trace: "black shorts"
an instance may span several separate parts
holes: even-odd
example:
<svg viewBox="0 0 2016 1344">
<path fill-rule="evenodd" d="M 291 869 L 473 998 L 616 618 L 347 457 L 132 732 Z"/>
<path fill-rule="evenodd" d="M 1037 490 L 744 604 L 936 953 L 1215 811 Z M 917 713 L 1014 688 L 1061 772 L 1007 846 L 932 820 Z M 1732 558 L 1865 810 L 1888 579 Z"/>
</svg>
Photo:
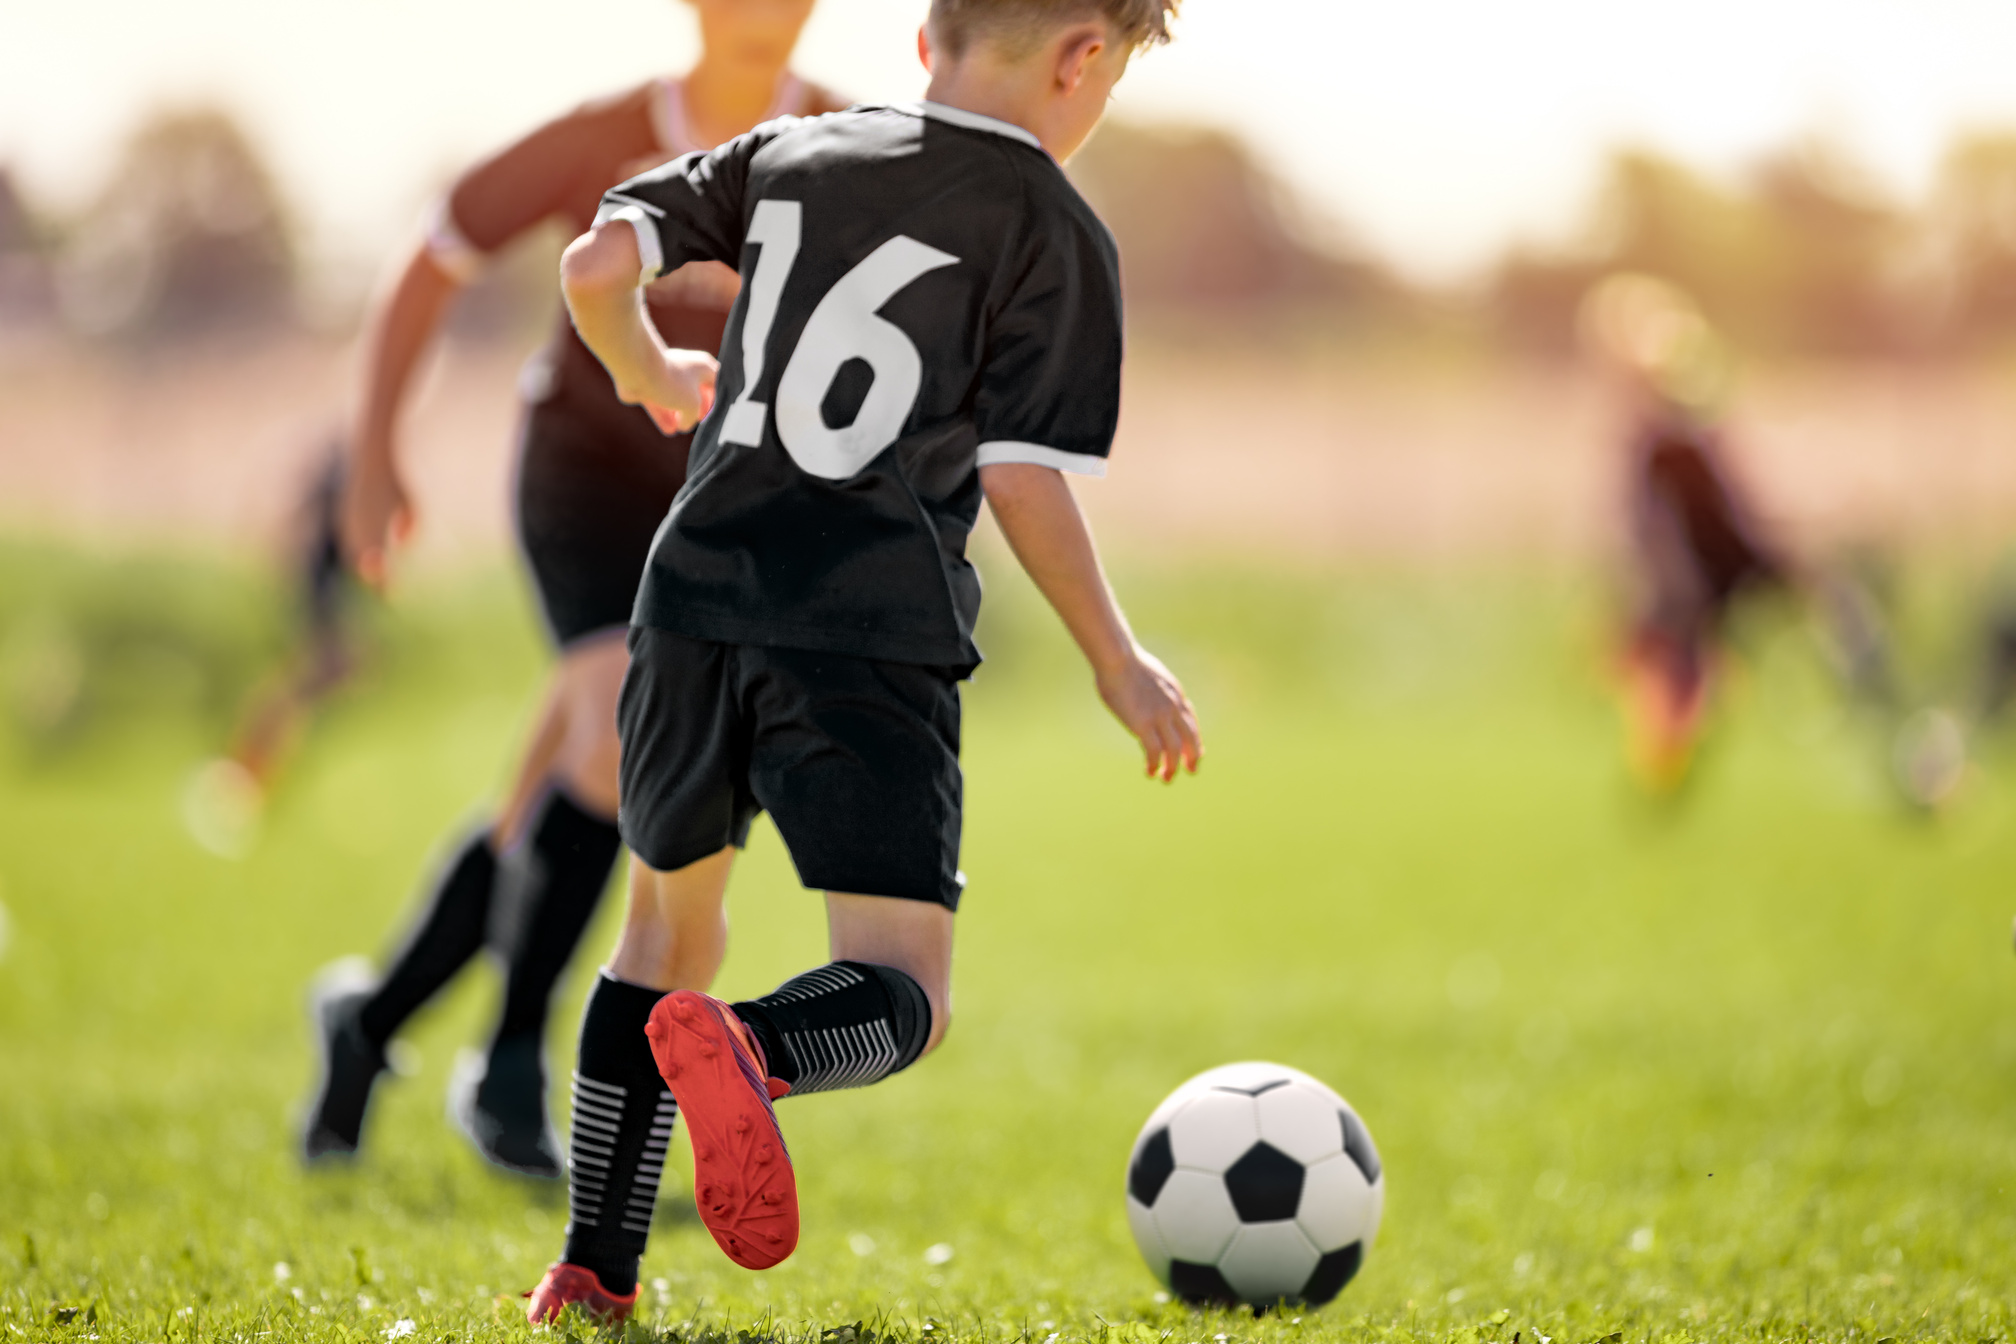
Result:
<svg viewBox="0 0 2016 1344">
<path fill-rule="evenodd" d="M 520 434 L 515 510 L 518 535 L 551 636 L 563 647 L 598 632 L 627 627 L 653 538 L 685 478 L 691 435 L 663 436 L 643 411 L 591 390 L 567 390 L 525 409 Z"/>
<path fill-rule="evenodd" d="M 624 841 L 643 862 L 663 872 L 681 868 L 732 844 L 742 846 L 756 813 L 769 810 L 806 888 L 934 902 L 956 910 L 965 879 L 958 869 L 963 783 L 959 765 L 960 707 L 957 670 L 794 650 L 707 642 L 640 625 L 630 633 L 631 660 L 617 711 L 622 745 L 619 824 Z"/>
</svg>

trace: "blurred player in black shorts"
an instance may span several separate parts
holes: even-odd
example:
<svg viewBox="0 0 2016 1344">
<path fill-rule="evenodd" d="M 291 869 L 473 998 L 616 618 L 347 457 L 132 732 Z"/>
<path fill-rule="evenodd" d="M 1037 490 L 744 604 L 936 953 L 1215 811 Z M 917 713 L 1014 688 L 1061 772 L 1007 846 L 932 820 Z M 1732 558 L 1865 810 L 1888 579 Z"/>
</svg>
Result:
<svg viewBox="0 0 2016 1344">
<path fill-rule="evenodd" d="M 529 1174 L 558 1178 L 563 1170 L 546 1118 L 543 1042 L 549 997 L 607 886 L 618 853 L 616 699 L 627 661 L 624 636 L 651 539 L 683 482 L 691 437 L 616 399 L 609 377 L 563 315 L 551 341 L 526 371 L 517 468 L 515 530 L 559 658 L 538 726 L 505 804 L 494 818 L 455 839 L 402 948 L 379 975 L 348 961 L 323 974 L 313 997 L 325 1068 L 302 1137 L 308 1159 L 356 1151 L 373 1083 L 385 1066 L 387 1044 L 404 1023 L 487 945 L 503 960 L 507 979 L 499 1023 L 485 1058 L 459 1070 L 450 1109 L 464 1130 L 492 1162 Z M 575 235 L 590 227 L 606 188 L 651 166 L 722 141 L 776 116 L 837 110 L 841 103 L 786 68 L 813 0 L 689 0 L 700 23 L 704 53 L 686 78 L 654 80 L 556 119 L 463 174 L 439 203 L 424 241 L 409 256 L 369 327 L 364 390 L 340 509 L 343 548 L 365 580 L 382 585 L 390 552 L 412 523 L 412 509 L 399 471 L 396 426 L 414 370 L 451 300 L 502 247 L 551 220 Z M 661 337 L 677 346 L 716 350 L 740 281 L 729 266 L 697 264 L 666 275 L 645 294 Z"/>
</svg>

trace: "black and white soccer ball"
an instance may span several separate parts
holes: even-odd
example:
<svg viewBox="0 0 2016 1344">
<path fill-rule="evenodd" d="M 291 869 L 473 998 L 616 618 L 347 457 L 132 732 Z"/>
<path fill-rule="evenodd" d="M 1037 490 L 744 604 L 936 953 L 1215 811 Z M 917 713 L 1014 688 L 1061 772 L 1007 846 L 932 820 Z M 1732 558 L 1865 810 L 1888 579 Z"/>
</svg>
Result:
<svg viewBox="0 0 2016 1344">
<path fill-rule="evenodd" d="M 1282 1302 L 1319 1306 L 1332 1300 L 1357 1273 L 1378 1228 L 1385 1192 L 1381 1162 L 1366 1126 L 1343 1098 L 1315 1078 L 1286 1066 L 1251 1061 L 1212 1069 L 1185 1082 L 1153 1112 L 1136 1141 L 1128 1169 L 1127 1209 L 1134 1239 L 1151 1269 L 1177 1297 L 1196 1304 L 1247 1304 L 1259 1310 Z"/>
</svg>

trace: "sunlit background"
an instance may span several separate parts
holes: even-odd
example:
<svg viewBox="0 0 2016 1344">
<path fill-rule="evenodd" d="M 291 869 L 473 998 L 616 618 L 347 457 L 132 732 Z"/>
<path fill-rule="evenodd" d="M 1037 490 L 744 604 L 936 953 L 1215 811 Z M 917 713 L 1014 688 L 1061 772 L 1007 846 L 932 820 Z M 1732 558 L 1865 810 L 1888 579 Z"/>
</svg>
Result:
<svg viewBox="0 0 2016 1344">
<path fill-rule="evenodd" d="M 1056 624 L 983 522 L 986 663 L 968 691 L 971 798 L 959 1029 L 944 1057 L 885 1087 L 790 1112 L 808 1169 L 806 1249 L 766 1279 L 721 1269 L 687 1205 L 666 1214 L 647 1267 L 658 1325 L 812 1321 L 807 1344 L 923 1340 L 1175 1341 L 1210 1337 L 1153 1293 L 1126 1240 L 1118 1179 L 1135 1125 L 1176 1080 L 1226 1058 L 1272 1055 L 1325 1076 L 1366 1114 L 1393 1172 L 1387 1229 L 1362 1281 L 1324 1318 L 1222 1319 L 1218 1340 L 2008 1340 L 2016 1326 L 2009 873 L 2016 870 L 2016 572 L 2003 558 L 2016 531 L 2016 4 L 2006 0 L 1186 0 L 1175 45 L 1142 57 L 1071 173 L 1120 241 L 1130 320 L 1124 411 L 1110 476 L 1078 486 L 1143 638 L 1190 682 L 1211 738 L 1201 777 L 1151 792 Z M 438 849 L 508 778 L 550 660 L 509 525 L 520 368 L 556 326 L 557 227 L 521 241 L 459 299 L 404 425 L 419 526 L 385 596 L 351 594 L 332 671 L 301 634 L 301 507 L 345 432 L 370 294 L 460 169 L 576 103 L 688 65 L 695 34 L 678 0 L 0 1 L 0 1059 L 0 1322 L 31 1338 L 70 1322 L 116 1338 L 523 1338 L 491 1297 L 535 1282 L 565 1216 L 558 1201 L 495 1179 L 440 1120 L 449 1059 L 476 1034 L 492 986 L 474 975 L 418 1026 L 366 1161 L 323 1182 L 297 1172 L 291 1113 L 308 1072 L 300 989 L 328 957 L 381 947 Z M 1787 583 L 1740 609 L 1718 654 L 1692 773 L 1650 789 L 1627 769 L 1634 407 L 1581 317 L 1605 281 L 1687 303 L 1716 375 L 1695 406 Z M 914 98 L 920 0 L 820 0 L 798 66 L 859 99 Z M 816 954 L 817 928 L 771 831 L 737 877 L 732 992 L 757 992 Z M 274 692 L 308 682 L 263 794 L 204 790 Z M 555 1078 L 614 905 L 607 905 L 554 1015 Z"/>
<path fill-rule="evenodd" d="M 1515 238 L 1565 236 L 1600 180 L 1602 158 L 1621 143 L 1657 148 L 1727 178 L 1796 140 L 1823 135 L 1853 150 L 1880 190 L 1909 202 L 1923 200 L 1954 140 L 2016 120 L 2016 12 L 1994 0 L 1782 0 L 1662 6 L 1563 0 L 1497 5 L 1451 0 L 1380 6 L 1315 0 L 1190 0 L 1178 45 L 1139 64 L 1119 94 L 1122 116 L 1228 127 L 1306 200 L 1321 230 L 1354 234 L 1408 271 L 1442 277 L 1475 271 Z M 695 42 L 688 17 L 674 0 L 598 0 L 560 12 L 525 0 L 368 0 L 336 10 L 225 0 L 155 5 L 121 1 L 96 6 L 11 5 L 0 50 L 0 150 L 27 189 L 54 209 L 80 210 L 102 186 L 136 120 L 162 105 L 217 103 L 238 111 L 302 212 L 317 257 L 361 265 L 409 223 L 419 201 L 453 166 L 594 91 L 686 65 Z M 821 7 L 801 50 L 804 68 L 862 100 L 912 97 L 922 86 L 911 43 L 923 6 L 915 0 L 834 0 Z"/>
</svg>

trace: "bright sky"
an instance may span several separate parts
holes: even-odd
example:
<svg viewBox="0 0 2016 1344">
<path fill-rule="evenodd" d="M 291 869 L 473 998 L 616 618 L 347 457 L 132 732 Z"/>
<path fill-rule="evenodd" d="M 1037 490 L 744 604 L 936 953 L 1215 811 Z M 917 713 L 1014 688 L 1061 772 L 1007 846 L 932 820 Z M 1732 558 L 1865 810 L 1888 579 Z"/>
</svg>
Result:
<svg viewBox="0 0 2016 1344">
<path fill-rule="evenodd" d="M 1380 0 L 1188 0 L 1177 43 L 1142 60 L 1122 84 L 1117 106 L 1126 115 L 1216 122 L 1237 128 L 1328 218 L 1417 273 L 1448 275 L 1480 262 L 1510 238 L 1559 233 L 1587 196 L 1603 149 L 1622 140 L 1648 141 L 1710 168 L 1733 169 L 1762 150 L 1820 128 L 1850 142 L 1902 192 L 1921 188 L 1955 130 L 2016 123 L 2016 0 Z M 16 164 L 33 192 L 64 207 L 85 202 L 107 173 L 121 136 L 146 107 L 165 102 L 220 101 L 241 111 L 310 221 L 318 254 L 356 268 L 381 255 L 446 171 L 586 96 L 688 63 L 695 39 L 677 0 L 353 0 L 334 6 L 256 0 L 0 0 L 0 161 Z M 925 0 L 825 0 L 799 53 L 804 71 L 861 99 L 914 97 L 923 84 L 912 47 Z"/>
</svg>

